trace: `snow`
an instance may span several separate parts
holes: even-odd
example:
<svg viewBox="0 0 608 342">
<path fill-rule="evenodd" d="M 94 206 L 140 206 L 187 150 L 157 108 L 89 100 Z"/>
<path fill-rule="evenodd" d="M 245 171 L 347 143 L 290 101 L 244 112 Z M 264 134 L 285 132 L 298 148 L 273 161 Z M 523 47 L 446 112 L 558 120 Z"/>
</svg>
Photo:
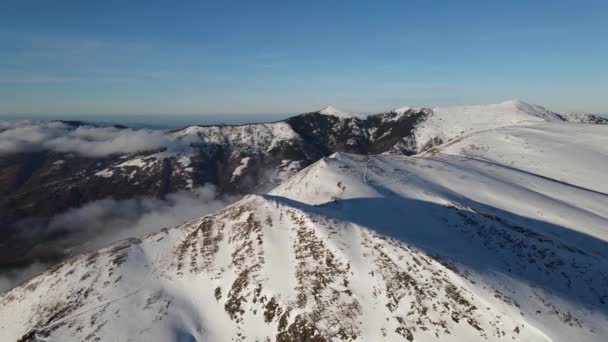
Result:
<svg viewBox="0 0 608 342">
<path fill-rule="evenodd" d="M 117 165 L 116 167 L 132 167 L 143 168 L 149 166 L 150 162 L 149 161 L 142 158 L 135 158 L 126 161 Z"/>
<path fill-rule="evenodd" d="M 304 167 L 304 161 L 298 160 L 290 161 L 292 160 L 282 160 L 280 165 L 275 171 L 272 176 L 273 181 L 275 185 L 279 184 L 294 175 Z"/>
<path fill-rule="evenodd" d="M 216 145 L 221 145 L 226 147 L 235 154 L 252 153 L 268 152 L 274 149 L 277 145 L 299 140 L 300 138 L 286 122 L 274 122 L 276 123 L 253 124 L 233 126 L 191 126 L 170 134 L 176 139 L 187 139 L 195 141 L 199 144 L 211 146 Z"/>
<path fill-rule="evenodd" d="M 421 108 L 420 108 L 405 106 L 406 107 L 401 107 L 390 110 L 389 112 L 395 113 L 401 115 L 402 115 L 408 112 L 409 111 L 414 111 L 421 110 Z"/>
<path fill-rule="evenodd" d="M 186 155 L 182 155 L 177 159 L 177 163 L 183 167 L 183 168 L 187 168 L 190 166 L 191 162 L 191 156 Z"/>
<path fill-rule="evenodd" d="M 535 174 L 541 175 L 576 186 L 592 190 L 608 193 L 608 183 L 605 178 L 608 140 L 607 127 L 603 125 L 543 123 L 533 125 L 506 127 L 490 131 L 479 132 L 439 147 L 440 153 L 459 155 L 475 158 L 488 162 L 507 166 Z"/>
<path fill-rule="evenodd" d="M 591 189 L 578 188 L 556 180 L 510 167 L 462 157 L 438 154 L 423 157 L 377 156 L 371 158 L 340 154 L 327 159 L 333 162 L 312 166 L 304 179 L 293 179 L 278 187 L 272 194 L 308 204 L 320 205 L 336 197 L 357 199 L 361 201 L 340 201 L 336 208 L 349 222 L 364 222 L 375 229 L 436 253 L 450 250 L 453 258 L 467 265 L 476 282 L 475 295 L 484 299 L 484 307 L 494 307 L 501 304 L 499 311 L 505 312 L 506 306 L 485 293 L 484 287 L 492 286 L 503 293 L 508 293 L 518 304 L 518 310 L 511 310 L 507 317 L 525 319 L 525 325 L 539 335 L 532 340 L 545 336 L 553 340 L 601 340 L 606 331 L 600 334 L 598 325 L 607 320 L 606 311 L 587 310 L 584 303 L 594 303 L 593 299 L 585 299 L 592 290 L 584 282 L 594 283 L 608 268 L 603 244 L 608 240 L 608 197 Z M 517 256 L 505 251 L 504 241 L 499 249 L 488 252 L 488 241 L 480 245 L 450 230 L 433 228 L 432 217 L 443 215 L 427 203 L 436 203 L 436 209 L 449 204 L 486 212 L 490 215 L 499 215 L 558 243 L 577 248 L 601 257 L 598 265 L 593 260 L 581 261 L 574 254 L 563 258 L 573 257 L 586 267 L 597 267 L 596 271 L 571 269 L 567 271 L 587 279 L 575 285 L 569 284 L 566 293 L 547 275 L 539 277 L 538 270 L 514 271 L 515 265 L 495 270 L 496 265 L 517 261 Z M 546 305 L 552 305 L 560 312 L 579 312 L 585 331 L 566 326 L 547 311 Z M 348 174 L 351 182 L 341 194 L 339 189 L 328 193 L 337 177 L 335 172 Z M 605 184 L 606 176 L 598 172 L 592 181 Z M 405 217 L 409 228 L 403 231 L 395 230 Z M 387 200 L 372 201 L 384 192 Z M 554 163 L 570 165 L 563 157 Z M 478 260 L 484 260 L 493 266 L 489 269 Z M 399 204 L 399 197 L 412 202 Z M 598 144 L 605 154 L 607 145 Z M 491 235 L 483 238 L 490 241 L 495 237 Z M 434 227 L 446 226 L 437 222 Z M 531 303 L 530 297 L 538 299 Z M 592 329 L 596 334 L 587 334 Z"/>
<path fill-rule="evenodd" d="M 581 112 L 573 112 L 569 113 L 564 113 L 560 115 L 570 122 L 581 123 L 591 123 L 608 124 L 608 119 L 591 113 Z"/>
<path fill-rule="evenodd" d="M 249 157 L 245 157 L 241 159 L 240 163 L 234 170 L 232 174 L 232 178 L 233 180 L 243 175 L 243 172 L 247 167 L 251 158 Z"/>
<path fill-rule="evenodd" d="M 0 330 L 6 340 L 17 340 L 31 332 L 50 341 L 79 341 L 84 339 L 149 341 L 210 340 L 273 341 L 287 329 L 297 334 L 296 318 L 302 319 L 328 340 L 382 341 L 452 341 L 605 341 L 608 331 L 608 185 L 605 172 L 608 154 L 608 126 L 565 123 L 549 110 L 517 100 L 495 105 L 437 108 L 416 132 L 419 145 L 437 136 L 443 141 L 433 149 L 411 157 L 394 154 L 368 156 L 335 153 L 298 172 L 269 193 L 250 196 L 214 214 L 138 240 L 123 241 L 103 250 L 73 258 L 0 296 Z M 227 141 L 233 150 L 251 148 L 262 151 L 283 140 L 293 138 L 287 129 L 270 124 L 204 129 L 207 143 Z M 282 161 L 281 168 L 288 172 L 299 168 L 297 162 Z M 251 157 L 242 157 L 235 173 L 243 172 Z"/>
<path fill-rule="evenodd" d="M 390 111 L 393 112 L 394 112 L 398 114 L 402 114 L 410 110 L 412 108 L 410 107 L 406 106 L 404 107 L 396 108 Z"/>
<path fill-rule="evenodd" d="M 317 205 L 330 202 L 337 199 L 366 198 L 373 198 L 382 196 L 376 190 L 365 185 L 360 177 L 344 177 L 344 173 L 356 165 L 351 164 L 349 160 L 344 160 L 345 154 L 335 154 L 304 169 L 280 185 L 269 193 L 275 195 L 291 198 L 312 205 Z"/>
<path fill-rule="evenodd" d="M 334 116 L 340 118 L 354 118 L 363 119 L 367 116 L 366 115 L 358 113 L 344 111 L 334 107 L 330 105 L 318 111 L 318 113 L 325 115 Z"/>
<path fill-rule="evenodd" d="M 104 170 L 99 171 L 95 173 L 95 175 L 100 177 L 109 178 L 113 176 L 114 175 L 113 171 L 108 169 L 104 169 Z"/>
<path fill-rule="evenodd" d="M 561 117 L 557 114 L 537 105 L 528 104 L 518 100 L 510 100 L 498 104 L 467 106 L 445 107 L 438 107 L 428 110 L 428 115 L 416 128 L 413 139 L 415 146 L 419 151 L 437 144 L 437 142 L 444 142 L 476 132 L 508 126 L 550 121 L 551 122 L 562 121 Z M 410 109 L 408 106 L 391 111 L 402 115 Z"/>
<path fill-rule="evenodd" d="M 150 171 L 152 167 L 157 165 L 159 161 L 158 156 L 160 155 L 156 154 L 155 155 L 149 156 L 145 158 L 141 157 L 137 157 L 126 160 L 118 164 L 102 170 L 95 173 L 96 176 L 107 178 L 115 177 L 118 175 L 124 176 L 130 180 L 132 180 L 137 176 L 138 172 L 145 171 Z M 123 160 L 126 158 L 120 158 Z"/>
</svg>

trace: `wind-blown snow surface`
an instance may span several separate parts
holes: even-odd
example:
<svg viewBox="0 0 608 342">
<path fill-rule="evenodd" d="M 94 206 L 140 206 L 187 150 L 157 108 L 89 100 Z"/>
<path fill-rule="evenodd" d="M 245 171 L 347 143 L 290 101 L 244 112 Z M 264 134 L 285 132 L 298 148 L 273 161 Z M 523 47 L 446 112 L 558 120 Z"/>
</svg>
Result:
<svg viewBox="0 0 608 342">
<path fill-rule="evenodd" d="M 563 117 L 540 106 L 529 104 L 516 99 L 496 104 L 455 107 L 440 107 L 432 109 L 432 114 L 417 128 L 416 137 L 418 144 L 418 150 L 423 150 L 425 145 L 429 146 L 434 143 L 444 142 L 463 135 L 495 128 L 520 124 L 551 121 L 564 121 Z"/>
<path fill-rule="evenodd" d="M 493 115 L 477 107 L 463 107 L 459 115 L 472 119 L 464 133 L 441 109 L 433 111 L 434 123 L 418 133 L 430 138 L 439 137 L 434 147 L 423 154 L 410 157 L 394 154 L 367 156 L 337 153 L 304 169 L 266 195 L 250 196 L 214 214 L 141 239 L 132 239 L 69 260 L 0 296 L 0 330 L 5 341 L 80 341 L 85 340 L 116 341 L 381 341 L 502 341 L 605 341 L 608 336 L 608 203 L 605 173 L 608 151 L 606 126 L 568 124 L 544 109 L 513 101 L 491 107 Z"/>
<path fill-rule="evenodd" d="M 608 178 L 606 171 L 608 160 L 608 127 L 601 125 L 545 123 L 540 124 L 513 126 L 483 131 L 450 141 L 432 152 L 461 155 L 487 162 L 513 167 L 532 173 L 604 193 L 608 193 Z"/>
</svg>

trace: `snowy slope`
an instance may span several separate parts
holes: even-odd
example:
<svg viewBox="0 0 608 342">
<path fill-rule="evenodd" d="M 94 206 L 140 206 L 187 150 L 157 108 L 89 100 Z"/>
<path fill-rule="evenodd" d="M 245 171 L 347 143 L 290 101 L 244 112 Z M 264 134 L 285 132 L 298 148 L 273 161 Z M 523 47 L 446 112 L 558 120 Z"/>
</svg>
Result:
<svg viewBox="0 0 608 342">
<path fill-rule="evenodd" d="M 445 154 L 460 155 L 502 165 L 509 166 L 532 173 L 541 175 L 576 186 L 605 193 L 608 193 L 608 184 L 606 176 L 606 167 L 608 160 L 608 129 L 604 125 L 544 123 L 531 125 L 504 127 L 499 129 L 483 131 L 459 138 L 439 146 L 433 151 Z"/>
<path fill-rule="evenodd" d="M 172 137 L 184 139 L 193 136 L 199 137 L 200 141 L 194 140 L 197 144 L 210 145 L 221 145 L 230 151 L 239 150 L 236 152 L 268 152 L 283 143 L 299 140 L 297 133 L 293 131 L 289 125 L 283 122 L 273 123 L 256 124 L 233 126 L 192 126 L 170 133 Z"/>
<path fill-rule="evenodd" d="M 471 280 L 474 294 L 489 302 L 495 297 L 512 306 L 513 311 L 501 311 L 502 318 L 517 316 L 526 321 L 525 326 L 541 332 L 553 341 L 588 340 L 605 340 L 608 309 L 606 302 L 608 274 L 607 246 L 608 236 L 608 195 L 508 167 L 463 157 L 436 154 L 424 157 L 378 156 L 366 157 L 347 155 L 337 155 L 304 171 L 306 176 L 298 175 L 274 190 L 273 194 L 316 205 L 339 199 L 332 204 L 342 219 L 372 227 L 375 231 L 398 239 L 457 265 L 458 273 Z M 594 182 L 606 184 L 606 176 L 598 174 Z M 451 208 L 462 220 L 448 216 L 446 208 Z M 460 340 L 479 339 L 472 336 L 460 336 Z M 344 173 L 350 173 L 353 177 L 339 177 Z M 601 154 L 587 153 L 597 159 Z"/>
<path fill-rule="evenodd" d="M 416 128 L 415 140 L 419 151 L 423 150 L 463 135 L 485 130 L 512 125 L 548 121 L 562 121 L 558 115 L 542 107 L 515 100 L 497 104 L 454 107 L 441 107 L 433 108 L 430 116 Z"/>
<path fill-rule="evenodd" d="M 80 341 L 84 340 L 177 341 L 404 341 L 502 341 L 605 341 L 608 334 L 608 196 L 591 184 L 607 184 L 601 169 L 581 175 L 582 171 L 606 164 L 605 126 L 548 123 L 528 117 L 524 125 L 466 135 L 413 158 L 395 154 L 368 156 L 338 153 L 307 167 L 266 195 L 250 196 L 215 214 L 145 238 L 130 240 L 72 259 L 0 296 L 0 328 L 6 341 Z M 504 136 L 523 139 L 518 143 L 505 143 Z M 571 144 L 572 153 L 560 153 Z"/>
<path fill-rule="evenodd" d="M 432 109 L 430 114 L 417 126 L 414 136 L 409 139 L 415 143 L 416 151 L 421 152 L 440 144 L 475 133 L 489 131 L 503 127 L 531 125 L 537 123 L 563 123 L 608 124 L 608 120 L 588 113 L 557 113 L 538 105 L 528 103 L 518 100 L 511 100 L 496 104 L 453 107 L 437 107 Z M 398 113 L 409 107 L 393 110 Z"/>
</svg>

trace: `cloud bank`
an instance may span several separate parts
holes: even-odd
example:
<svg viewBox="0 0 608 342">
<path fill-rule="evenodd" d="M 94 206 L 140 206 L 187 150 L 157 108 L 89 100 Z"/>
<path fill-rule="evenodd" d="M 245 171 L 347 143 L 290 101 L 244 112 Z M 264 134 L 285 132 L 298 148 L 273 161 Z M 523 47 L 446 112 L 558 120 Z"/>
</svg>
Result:
<svg viewBox="0 0 608 342">
<path fill-rule="evenodd" d="M 16 153 L 49 150 L 60 152 L 69 152 L 88 157 L 101 157 L 116 154 L 131 153 L 154 150 L 164 148 L 171 150 L 179 151 L 187 149 L 196 137 L 188 136 L 181 139 L 173 139 L 162 131 L 146 129 L 134 129 L 111 127 L 81 126 L 75 127 L 62 122 L 1 121 L 0 122 L 0 155 Z"/>
<path fill-rule="evenodd" d="M 37 227 L 28 226 L 28 236 L 21 236 L 26 240 L 36 239 L 37 243 L 30 250 L 27 257 L 28 265 L 17 269 L 5 270 L 0 276 L 0 294 L 26 279 L 45 270 L 53 263 L 66 257 L 101 248 L 117 241 L 132 237 L 141 237 L 150 233 L 157 232 L 163 228 L 170 228 L 218 210 L 241 198 L 234 196 L 219 196 L 215 187 L 209 185 L 189 191 L 182 191 L 168 195 L 164 200 L 150 197 L 122 200 L 105 199 L 89 203 L 79 208 L 75 208 L 53 217 L 47 222 L 39 223 Z M 25 224 L 31 225 L 31 221 Z"/>
</svg>

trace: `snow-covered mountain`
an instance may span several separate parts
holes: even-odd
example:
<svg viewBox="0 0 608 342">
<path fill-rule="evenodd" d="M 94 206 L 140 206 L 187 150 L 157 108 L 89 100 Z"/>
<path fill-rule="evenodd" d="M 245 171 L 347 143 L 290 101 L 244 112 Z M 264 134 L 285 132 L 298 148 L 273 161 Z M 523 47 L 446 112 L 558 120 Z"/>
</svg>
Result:
<svg viewBox="0 0 608 342">
<path fill-rule="evenodd" d="M 135 162 L 141 169 L 129 169 L 125 176 L 125 163 L 115 164 L 94 174 L 123 182 L 125 177 L 136 179 L 150 173 L 150 168 L 162 161 L 169 162 L 171 171 L 177 178 L 175 188 L 186 188 L 211 182 L 232 193 L 246 193 L 270 189 L 294 173 L 323 157 L 336 152 L 346 152 L 364 154 L 377 154 L 397 149 L 406 154 L 416 154 L 446 141 L 474 132 L 525 123 L 569 121 L 583 123 L 607 123 L 608 121 L 590 114 L 582 115 L 558 114 L 539 106 L 513 100 L 494 105 L 436 108 L 431 109 L 405 107 L 383 113 L 367 115 L 348 112 L 329 106 L 321 110 L 296 116 L 279 122 L 230 126 L 192 126 L 169 133 L 173 139 L 191 141 L 195 147 L 192 151 L 174 155 L 163 152 L 150 155 L 144 158 L 147 163 L 141 163 L 140 156 Z M 134 165 L 129 160 L 126 165 Z"/>
<path fill-rule="evenodd" d="M 300 115 L 279 122 L 241 125 L 193 126 L 167 133 L 165 137 L 166 148 L 159 142 L 148 150 L 143 145 L 136 153 L 114 153 L 102 156 L 89 156 L 63 149 L 46 149 L 8 154 L 0 152 L 0 167 L 3 171 L 0 181 L 0 209 L 7 214 L 0 221 L 4 225 L 35 214 L 45 216 L 56 214 L 92 201 L 108 197 L 123 199 L 139 196 L 163 196 L 179 190 L 190 189 L 210 183 L 219 187 L 222 192 L 242 194 L 268 190 L 298 171 L 321 158 L 336 152 L 345 152 L 363 154 L 377 154 L 397 149 L 406 154 L 415 154 L 434 146 L 473 132 L 526 123 L 550 121 L 571 121 L 587 123 L 606 123 L 604 119 L 589 114 L 565 115 L 554 113 L 542 107 L 518 101 L 509 101 L 493 105 L 425 109 L 407 107 L 373 115 L 364 115 L 343 111 L 330 106 L 318 111 Z M 86 129 L 86 124 L 78 122 L 64 123 L 74 130 Z M 11 134 L 0 127 L 0 139 Z"/>
<path fill-rule="evenodd" d="M 477 341 L 605 341 L 608 336 L 608 183 L 604 170 L 608 162 L 608 126 L 568 123 L 567 117 L 533 105 L 512 101 L 490 106 L 396 110 L 363 119 L 315 113 L 304 114 L 279 123 L 244 126 L 188 128 L 171 134 L 196 134 L 207 139 L 201 146 L 222 145 L 229 155 L 239 155 L 237 168 L 244 174 L 258 155 L 271 154 L 277 146 L 301 146 L 306 141 L 323 153 L 333 153 L 298 172 L 267 193 L 248 197 L 214 214 L 150 236 L 120 242 L 101 250 L 72 258 L 0 296 L 0 329 L 6 341 L 271 341 Z"/>
</svg>

